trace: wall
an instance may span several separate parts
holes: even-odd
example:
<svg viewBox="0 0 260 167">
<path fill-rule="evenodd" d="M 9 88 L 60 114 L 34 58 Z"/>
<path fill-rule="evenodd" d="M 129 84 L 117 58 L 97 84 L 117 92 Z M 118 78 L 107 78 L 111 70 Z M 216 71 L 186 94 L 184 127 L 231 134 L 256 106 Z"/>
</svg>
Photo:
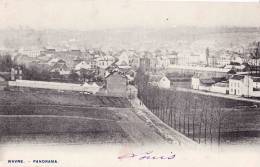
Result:
<svg viewBox="0 0 260 167">
<path fill-rule="evenodd" d="M 199 88 L 197 89 L 205 91 L 210 91 L 211 87 L 212 86 L 199 85 Z"/>
<path fill-rule="evenodd" d="M 63 83 L 53 82 L 36 81 L 22 80 L 17 80 L 15 81 L 9 81 L 8 84 L 9 86 L 22 87 L 36 88 L 49 89 L 62 90 L 79 91 L 86 91 L 91 92 L 94 94 L 100 89 L 97 87 L 88 87 L 78 84 Z"/>
<path fill-rule="evenodd" d="M 107 88 L 107 93 L 112 95 L 115 96 L 121 96 L 125 97 L 126 95 L 127 87 L 127 83 L 126 85 L 127 81 L 126 78 L 125 78 L 120 75 L 116 73 L 111 75 L 106 79 L 107 85 L 106 84 Z"/>
<path fill-rule="evenodd" d="M 226 94 L 226 92 L 228 89 L 228 87 L 224 87 L 216 86 L 212 85 L 214 86 L 211 86 L 210 91 L 213 92 L 219 93 Z"/>
<path fill-rule="evenodd" d="M 253 91 L 252 94 L 253 97 L 260 97 L 260 91 Z"/>
<path fill-rule="evenodd" d="M 191 82 L 191 88 L 194 89 L 199 89 L 200 81 L 200 79 L 198 78 L 192 77 Z"/>
</svg>

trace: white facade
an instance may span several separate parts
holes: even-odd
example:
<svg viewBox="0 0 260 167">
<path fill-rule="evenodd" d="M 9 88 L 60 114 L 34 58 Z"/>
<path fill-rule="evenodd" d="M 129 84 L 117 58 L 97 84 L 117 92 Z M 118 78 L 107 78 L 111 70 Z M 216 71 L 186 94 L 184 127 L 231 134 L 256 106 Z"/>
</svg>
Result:
<svg viewBox="0 0 260 167">
<path fill-rule="evenodd" d="M 168 89 L 170 88 L 170 80 L 165 76 L 152 76 L 154 77 L 150 78 L 149 84 L 153 85 L 154 86 L 158 86 L 156 87 Z"/>
<path fill-rule="evenodd" d="M 24 54 L 22 55 L 26 55 L 30 57 L 38 57 L 40 54 L 40 50 L 33 50 L 27 49 L 29 50 L 25 49 L 21 49 L 20 51 L 19 49 L 19 53 Z"/>
<path fill-rule="evenodd" d="M 247 76 L 243 76 L 243 78 L 239 79 L 229 79 L 229 94 L 235 95 L 248 97 L 252 96 L 253 92 L 253 81 L 251 77 Z"/>
<path fill-rule="evenodd" d="M 244 61 L 241 57 L 237 55 L 233 55 L 231 58 L 231 61 L 234 62 L 242 64 Z"/>
<path fill-rule="evenodd" d="M 191 80 L 191 88 L 194 89 L 198 90 L 200 85 L 200 79 L 197 77 L 192 77 Z"/>
<path fill-rule="evenodd" d="M 129 58 L 126 52 L 124 52 L 117 58 L 119 59 L 117 63 L 115 63 L 119 66 L 129 66 L 130 62 L 129 64 Z"/>
<path fill-rule="evenodd" d="M 115 62 L 115 58 L 111 56 L 103 56 L 98 58 L 97 59 L 97 64 L 96 65 L 100 68 L 104 69 L 108 67 L 113 63 Z"/>
<path fill-rule="evenodd" d="M 162 77 L 158 83 L 158 87 L 162 88 L 166 88 L 166 89 L 170 88 L 170 81 L 167 77 L 163 76 L 165 77 Z"/>
<path fill-rule="evenodd" d="M 226 66 L 226 65 L 230 64 L 231 60 L 230 55 L 228 54 L 224 54 L 220 56 L 217 60 L 217 64 L 220 66 Z"/>
<path fill-rule="evenodd" d="M 87 61 L 81 61 L 80 63 L 75 66 L 75 70 L 77 70 L 77 71 L 81 69 L 90 69 L 91 68 L 91 64 L 86 62 Z"/>
<path fill-rule="evenodd" d="M 249 65 L 253 65 L 260 66 L 260 59 L 249 59 L 248 63 Z"/>
<path fill-rule="evenodd" d="M 219 82 L 211 85 L 207 85 L 201 84 L 200 78 L 199 78 L 195 76 L 191 78 L 191 88 L 193 89 L 207 91 L 218 93 L 221 93 L 226 94 L 228 89 L 228 84 L 226 83 Z"/>
<path fill-rule="evenodd" d="M 72 72 L 69 70 L 68 70 L 61 69 L 58 71 L 60 75 L 68 75 Z"/>
<path fill-rule="evenodd" d="M 260 89 L 260 82 L 258 81 L 253 81 L 253 88 Z"/>
</svg>

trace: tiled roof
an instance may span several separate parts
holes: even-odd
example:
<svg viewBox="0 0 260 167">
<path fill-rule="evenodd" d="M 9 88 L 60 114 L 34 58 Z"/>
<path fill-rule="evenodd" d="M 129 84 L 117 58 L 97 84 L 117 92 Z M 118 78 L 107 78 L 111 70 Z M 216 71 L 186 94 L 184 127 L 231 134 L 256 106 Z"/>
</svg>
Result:
<svg viewBox="0 0 260 167">
<path fill-rule="evenodd" d="M 62 64 L 56 63 L 52 68 L 52 70 L 61 69 L 65 70 L 69 70 L 69 68 L 65 65 L 67 64 Z"/>
<path fill-rule="evenodd" d="M 212 79 L 200 79 L 200 82 L 203 84 L 212 84 L 217 83 Z"/>
<path fill-rule="evenodd" d="M 230 78 L 231 79 L 236 80 L 240 80 L 244 79 L 245 76 L 241 75 L 235 75 Z"/>
<path fill-rule="evenodd" d="M 112 72 L 104 78 L 108 78 L 112 75 L 116 74 L 116 73 L 123 77 L 123 78 L 127 78 L 122 72 L 118 71 L 114 71 Z"/>
<path fill-rule="evenodd" d="M 219 82 L 215 84 L 215 86 L 222 87 L 228 87 L 228 82 Z"/>
</svg>

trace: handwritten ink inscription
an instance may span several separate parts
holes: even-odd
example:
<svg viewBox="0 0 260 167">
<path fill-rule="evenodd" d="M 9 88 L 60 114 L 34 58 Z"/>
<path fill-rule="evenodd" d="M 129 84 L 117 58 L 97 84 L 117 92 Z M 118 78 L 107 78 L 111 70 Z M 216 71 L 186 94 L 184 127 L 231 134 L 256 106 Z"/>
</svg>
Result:
<svg viewBox="0 0 260 167">
<path fill-rule="evenodd" d="M 147 152 L 136 154 L 138 153 L 127 153 L 123 155 L 118 156 L 118 159 L 129 159 L 146 160 L 171 160 L 175 159 L 176 155 L 171 152 L 168 154 L 159 154 L 155 155 L 153 151 L 147 151 Z"/>
</svg>

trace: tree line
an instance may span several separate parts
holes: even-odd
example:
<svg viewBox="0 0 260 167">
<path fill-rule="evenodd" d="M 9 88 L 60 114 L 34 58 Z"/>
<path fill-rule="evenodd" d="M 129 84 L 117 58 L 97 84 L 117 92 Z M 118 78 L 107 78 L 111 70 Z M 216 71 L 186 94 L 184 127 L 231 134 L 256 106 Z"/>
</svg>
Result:
<svg viewBox="0 0 260 167">
<path fill-rule="evenodd" d="M 26 80 L 48 81 L 54 81 L 52 80 L 58 81 L 62 81 L 62 82 L 66 81 L 71 82 L 83 82 L 90 81 L 99 82 L 103 82 L 103 78 L 100 77 L 95 74 L 95 71 L 93 71 L 82 69 L 78 72 L 71 70 L 69 74 L 67 76 L 63 75 L 60 75 L 59 71 L 53 72 L 50 71 L 50 67 L 42 65 L 40 65 L 36 63 L 30 63 L 30 65 L 19 64 L 9 55 L 2 55 L 4 56 L 0 56 L 0 72 L 10 72 L 12 68 L 17 68 L 19 66 L 22 71 L 22 78 Z"/>
<path fill-rule="evenodd" d="M 231 126 L 229 123 L 230 116 L 229 114 L 231 111 L 227 109 L 225 101 L 217 98 L 201 95 L 192 94 L 188 92 L 184 92 L 178 91 L 174 89 L 163 89 L 153 86 L 149 85 L 149 75 L 146 75 L 145 72 L 139 69 L 136 78 L 136 83 L 138 87 L 138 96 L 147 107 L 158 117 L 164 122 L 178 131 L 182 133 L 188 137 L 200 143 L 216 143 L 220 144 L 222 141 L 222 134 L 226 130 L 227 126 Z"/>
</svg>

